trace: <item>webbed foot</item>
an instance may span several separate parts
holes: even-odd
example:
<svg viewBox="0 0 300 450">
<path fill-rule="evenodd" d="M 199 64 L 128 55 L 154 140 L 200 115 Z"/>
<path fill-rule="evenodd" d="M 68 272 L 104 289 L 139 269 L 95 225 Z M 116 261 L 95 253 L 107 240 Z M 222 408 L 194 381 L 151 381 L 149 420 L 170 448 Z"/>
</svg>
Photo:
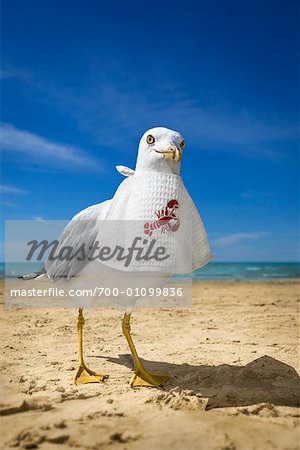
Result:
<svg viewBox="0 0 300 450">
<path fill-rule="evenodd" d="M 104 382 L 110 376 L 105 374 L 100 374 L 89 369 L 84 365 L 82 367 L 82 365 L 78 367 L 73 379 L 74 384 L 94 383 L 99 382 Z"/>
</svg>

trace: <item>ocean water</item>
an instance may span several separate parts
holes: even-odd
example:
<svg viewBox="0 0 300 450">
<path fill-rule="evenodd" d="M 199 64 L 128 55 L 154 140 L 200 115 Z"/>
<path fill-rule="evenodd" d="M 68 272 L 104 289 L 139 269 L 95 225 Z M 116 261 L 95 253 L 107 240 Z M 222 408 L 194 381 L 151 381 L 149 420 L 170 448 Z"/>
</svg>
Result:
<svg viewBox="0 0 300 450">
<path fill-rule="evenodd" d="M 213 262 L 208 264 L 204 267 L 193 272 L 193 280 L 257 280 L 280 279 L 285 279 L 300 278 L 300 262 L 284 263 L 250 263 L 246 262 L 236 263 L 238 262 L 230 263 Z M 40 270 L 42 267 L 42 263 L 16 263 L 7 265 L 6 270 L 6 276 L 10 277 L 14 277 L 36 271 Z M 0 263 L 0 278 L 5 277 L 5 267 L 4 263 Z"/>
<path fill-rule="evenodd" d="M 37 263 L 28 262 L 26 263 L 0 263 L 0 278 L 4 278 L 5 276 L 8 278 L 14 278 L 22 275 L 31 273 L 32 272 L 37 272 L 41 270 L 43 266 L 43 262 Z"/>
<path fill-rule="evenodd" d="M 271 262 L 261 263 L 236 262 L 232 263 L 213 262 L 200 269 L 193 272 L 193 279 L 198 280 L 206 280 L 210 279 L 221 280 L 257 280 L 280 279 L 300 278 L 300 262 L 284 263 Z"/>
</svg>

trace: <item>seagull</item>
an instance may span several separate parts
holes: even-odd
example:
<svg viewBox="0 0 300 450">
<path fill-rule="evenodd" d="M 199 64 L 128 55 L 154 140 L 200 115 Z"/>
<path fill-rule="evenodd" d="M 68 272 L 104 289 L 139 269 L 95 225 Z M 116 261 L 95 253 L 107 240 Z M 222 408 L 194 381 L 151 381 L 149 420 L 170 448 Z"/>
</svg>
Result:
<svg viewBox="0 0 300 450">
<path fill-rule="evenodd" d="M 122 166 L 115 167 L 125 178 L 118 188 L 113 198 L 80 211 L 65 227 L 59 239 L 59 248 L 79 248 L 84 242 L 85 248 L 91 249 L 105 234 L 108 239 L 113 232 L 110 224 L 117 220 L 125 223 L 129 220 L 142 221 L 144 242 L 159 237 L 165 242 L 170 242 L 178 232 L 182 232 L 184 221 L 190 226 L 190 252 L 186 258 L 187 241 L 182 237 L 183 247 L 179 250 L 180 244 L 176 241 L 176 260 L 178 264 L 167 270 L 163 267 L 162 262 L 152 261 L 150 268 L 145 273 L 145 268 L 136 267 L 134 271 L 125 271 L 120 267 L 121 261 L 116 265 L 93 260 L 89 258 L 53 259 L 48 258 L 42 271 L 20 277 L 24 280 L 46 278 L 52 281 L 63 280 L 64 283 L 72 283 L 77 287 L 82 287 L 81 280 L 98 281 L 100 275 L 107 285 L 112 287 L 118 282 L 119 289 L 127 289 L 133 282 L 135 287 L 154 287 L 164 285 L 174 273 L 189 272 L 206 264 L 211 258 L 210 250 L 202 220 L 180 177 L 180 164 L 185 143 L 183 136 L 178 132 L 162 127 L 156 127 L 145 132 L 139 143 L 135 170 Z M 127 341 L 133 360 L 133 374 L 130 381 L 130 387 L 146 386 L 157 387 L 162 385 L 172 377 L 167 373 L 149 372 L 143 365 L 139 357 L 131 335 L 130 319 L 136 298 L 130 304 L 126 303 L 122 326 L 123 334 Z M 74 384 L 80 384 L 106 381 L 109 375 L 96 372 L 87 367 L 84 360 L 83 345 L 83 330 L 85 322 L 83 310 L 89 301 L 77 298 L 79 305 L 77 318 L 78 366 L 73 378 Z M 106 233 L 101 225 L 107 223 Z M 184 259 L 188 261 L 182 265 Z"/>
</svg>

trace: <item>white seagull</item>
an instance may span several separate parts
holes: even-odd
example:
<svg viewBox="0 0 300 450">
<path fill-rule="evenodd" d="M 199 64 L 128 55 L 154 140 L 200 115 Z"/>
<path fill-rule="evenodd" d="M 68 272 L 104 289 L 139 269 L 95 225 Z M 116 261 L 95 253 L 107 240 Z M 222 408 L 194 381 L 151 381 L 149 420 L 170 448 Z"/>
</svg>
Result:
<svg viewBox="0 0 300 450">
<path fill-rule="evenodd" d="M 175 240 L 175 265 L 169 270 L 164 267 L 162 262 L 154 261 L 127 271 L 123 271 L 119 261 L 117 265 L 95 261 L 88 258 L 74 258 L 70 260 L 48 259 L 42 271 L 22 277 L 24 280 L 45 277 L 53 281 L 61 280 L 80 286 L 80 280 L 99 280 L 100 275 L 107 285 L 113 287 L 118 281 L 118 286 L 125 289 L 133 283 L 135 287 L 155 287 L 164 283 L 174 273 L 190 272 L 206 264 L 211 258 L 204 228 L 199 214 L 184 186 L 180 174 L 180 163 L 185 142 L 180 133 L 163 127 L 157 127 L 147 131 L 140 140 L 135 170 L 122 166 L 117 166 L 117 170 L 126 177 L 117 190 L 113 198 L 82 210 L 68 223 L 59 239 L 59 248 L 79 248 L 84 243 L 85 247 L 90 249 L 99 241 L 109 238 L 108 233 L 104 233 L 100 226 L 106 221 L 110 224 L 117 220 L 122 221 L 134 220 L 142 221 L 144 237 L 149 239 L 160 236 L 166 244 L 178 233 L 184 233 L 184 222 L 187 226 L 188 234 L 181 234 L 181 244 Z M 130 305 L 126 304 L 126 310 L 122 323 L 122 330 L 131 351 L 134 366 L 133 375 L 130 381 L 130 386 L 160 386 L 170 378 L 170 374 L 160 373 L 151 373 L 144 368 L 140 360 L 132 339 L 130 329 L 130 316 L 136 297 Z M 85 304 L 81 301 L 77 319 L 78 341 L 78 367 L 73 379 L 75 384 L 105 381 L 109 375 L 94 372 L 86 366 L 83 356 L 83 328 L 84 324 L 83 311 Z M 113 226 L 111 241 L 115 238 Z"/>
</svg>

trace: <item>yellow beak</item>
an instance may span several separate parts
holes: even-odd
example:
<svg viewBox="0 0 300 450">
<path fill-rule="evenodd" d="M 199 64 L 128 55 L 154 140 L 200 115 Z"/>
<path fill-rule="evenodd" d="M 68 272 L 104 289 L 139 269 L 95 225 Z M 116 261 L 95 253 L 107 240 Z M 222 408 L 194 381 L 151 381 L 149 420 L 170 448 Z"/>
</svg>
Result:
<svg viewBox="0 0 300 450">
<path fill-rule="evenodd" d="M 168 149 L 160 151 L 156 150 L 155 151 L 164 155 L 166 159 L 170 159 L 175 161 L 178 162 L 181 160 L 181 150 L 176 147 L 176 146 L 172 144 L 172 145 L 169 146 Z"/>
</svg>

